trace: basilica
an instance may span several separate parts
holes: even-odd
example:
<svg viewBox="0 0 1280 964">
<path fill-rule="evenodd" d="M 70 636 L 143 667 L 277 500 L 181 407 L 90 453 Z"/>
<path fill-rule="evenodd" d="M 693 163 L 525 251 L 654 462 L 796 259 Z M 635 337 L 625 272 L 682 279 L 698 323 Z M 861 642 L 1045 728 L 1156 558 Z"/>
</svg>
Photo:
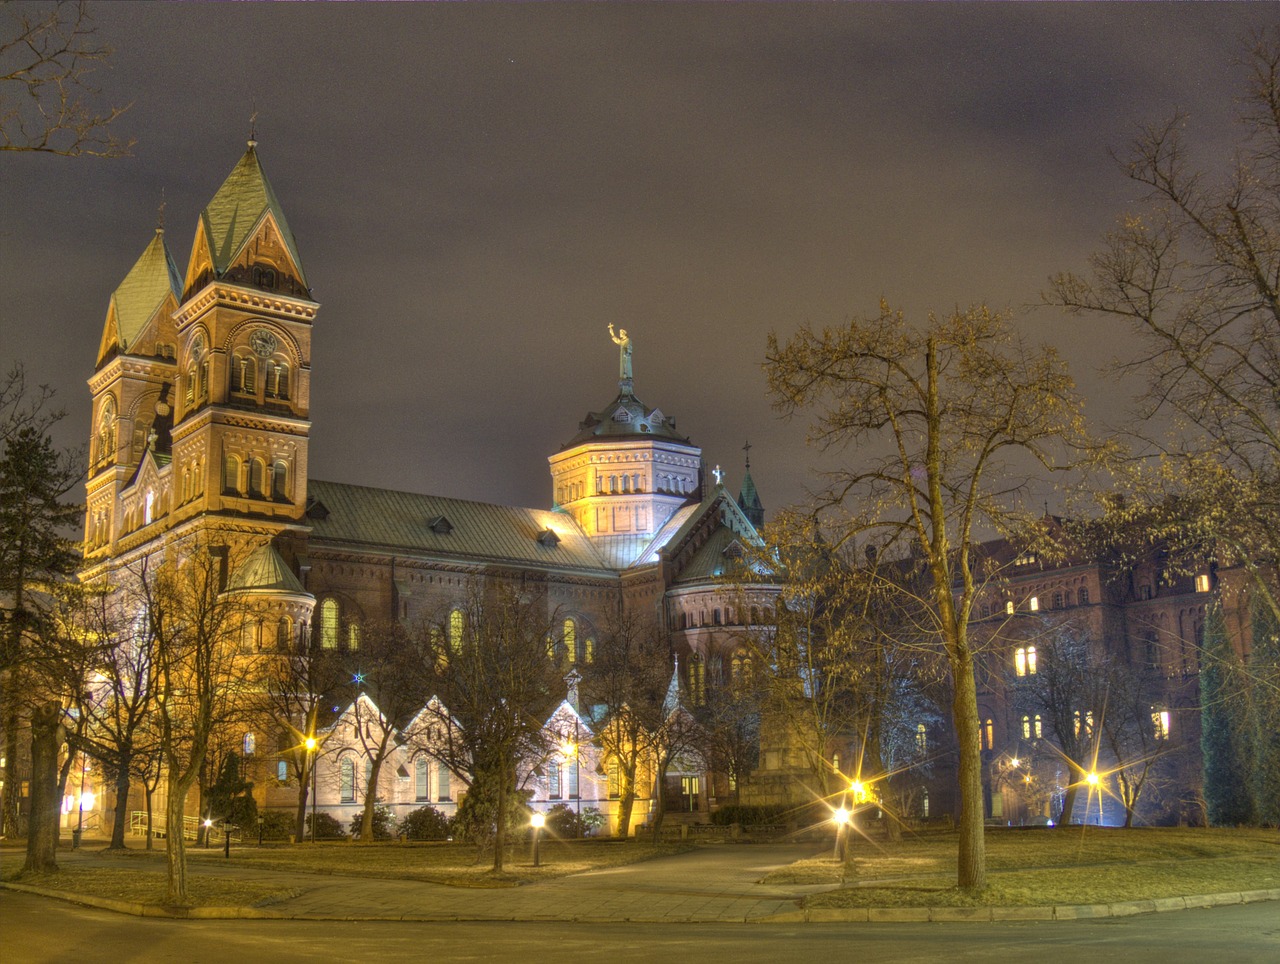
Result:
<svg viewBox="0 0 1280 964">
<path fill-rule="evenodd" d="M 310 474 L 311 340 L 318 311 L 295 239 L 252 143 L 200 214 L 185 271 L 178 269 L 163 229 L 156 233 L 111 297 L 90 386 L 93 416 L 86 500 L 84 578 L 94 580 L 192 537 L 223 547 L 221 584 L 252 599 L 241 644 L 253 651 L 282 650 L 306 640 L 327 649 L 358 653 L 364 624 L 392 619 L 408 624 L 462 599 L 468 588 L 492 579 L 535 579 L 560 625 L 567 663 L 588 664 L 610 613 L 627 612 L 648 620 L 671 640 L 673 698 L 696 704 L 711 678 L 733 661 L 746 629 L 769 618 L 778 589 L 766 581 L 744 589 L 726 585 L 725 568 L 758 542 L 764 511 L 748 470 L 736 498 L 705 467 L 700 449 L 666 413 L 636 396 L 628 331 L 607 328 L 618 353 L 618 394 L 582 419 L 550 457 L 548 499 L 545 507 L 515 507 L 316 479 Z M 296 795 L 292 737 L 248 729 L 235 740 L 250 763 L 260 805 L 285 807 Z M 458 779 L 432 760 L 393 759 L 378 783 L 378 798 L 393 808 L 453 804 Z M 344 821 L 363 803 L 358 749 L 335 740 L 318 765 L 318 804 Z M 576 762 L 569 786 L 541 773 L 531 788 L 536 801 L 574 800 L 609 814 L 611 790 L 600 760 Z M 714 807 L 719 783 L 697 763 L 675 773 L 668 805 L 696 813 Z M 556 719 L 586 743 L 591 725 L 570 682 Z"/>
</svg>

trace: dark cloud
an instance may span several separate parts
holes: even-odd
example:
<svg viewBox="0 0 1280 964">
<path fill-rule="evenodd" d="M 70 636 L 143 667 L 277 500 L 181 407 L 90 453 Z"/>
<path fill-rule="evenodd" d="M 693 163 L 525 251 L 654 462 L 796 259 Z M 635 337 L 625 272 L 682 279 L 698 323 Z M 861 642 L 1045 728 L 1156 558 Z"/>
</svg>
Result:
<svg viewBox="0 0 1280 964">
<path fill-rule="evenodd" d="M 0 241 L 0 358 L 20 358 L 72 408 L 66 441 L 78 440 L 88 420 L 86 387 L 110 293 L 148 241 L 163 191 L 171 244 L 183 267 L 199 211 L 241 154 L 253 103 L 260 109 L 260 155 L 292 224 L 322 309 L 315 333 L 312 472 L 319 477 L 543 506 L 550 497 L 545 458 L 573 435 L 581 415 L 613 397 L 616 357 L 604 325 L 618 322 L 634 335 L 637 394 L 670 414 L 738 484 L 743 439 L 752 439 L 753 471 L 768 509 L 801 497 L 806 478 L 803 428 L 772 417 L 760 368 L 766 333 L 873 311 L 881 295 L 917 314 L 978 301 L 1017 307 L 1033 303 L 1051 272 L 1078 267 L 1133 194 L 1108 156 L 1142 121 L 1187 108 L 1203 159 L 1228 158 L 1237 57 L 1250 30 L 1275 19 L 1274 5 L 446 4 L 101 4 L 93 12 L 116 57 L 101 78 L 107 100 L 134 103 L 120 129 L 138 142 L 132 158 L 105 162 L 4 154 Z M 1069 356 L 1098 416 L 1119 417 L 1126 391 L 1095 372 L 1126 345 L 1124 333 L 1041 310 L 1020 315 L 1028 336 L 1056 342 Z"/>
</svg>

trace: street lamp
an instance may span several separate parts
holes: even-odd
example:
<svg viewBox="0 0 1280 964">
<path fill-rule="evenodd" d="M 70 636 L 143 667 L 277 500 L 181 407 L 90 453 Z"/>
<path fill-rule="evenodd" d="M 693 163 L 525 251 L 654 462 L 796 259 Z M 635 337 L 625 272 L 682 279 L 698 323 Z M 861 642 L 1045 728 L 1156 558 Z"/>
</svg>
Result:
<svg viewBox="0 0 1280 964">
<path fill-rule="evenodd" d="M 313 845 L 316 841 L 316 790 L 317 786 L 316 769 L 318 741 L 312 736 L 307 736 L 304 745 L 309 755 L 312 787 L 311 798 L 312 809 L 311 832 L 311 838 Z"/>
<path fill-rule="evenodd" d="M 213 822 L 211 818 L 206 818 L 203 823 L 204 831 L 204 848 L 209 849 L 209 839 L 211 835 L 211 830 Z"/>
<path fill-rule="evenodd" d="M 534 812 L 531 816 L 530 821 L 533 834 L 532 846 L 533 856 L 533 866 L 536 867 L 540 866 L 540 835 L 546 821 L 545 815 L 540 812 Z"/>
<path fill-rule="evenodd" d="M 851 819 L 851 812 L 842 805 L 833 812 L 832 818 L 836 826 L 836 833 L 833 858 L 839 860 L 843 858 L 845 833 Z"/>
</svg>

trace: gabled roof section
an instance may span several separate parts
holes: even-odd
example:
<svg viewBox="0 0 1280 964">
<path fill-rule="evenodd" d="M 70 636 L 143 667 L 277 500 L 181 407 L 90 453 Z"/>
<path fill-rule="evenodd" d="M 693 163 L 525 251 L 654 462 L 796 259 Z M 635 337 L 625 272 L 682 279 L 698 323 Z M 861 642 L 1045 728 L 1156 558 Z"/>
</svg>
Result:
<svg viewBox="0 0 1280 964">
<path fill-rule="evenodd" d="M 514 507 L 314 480 L 308 482 L 308 498 L 323 505 L 328 515 L 310 514 L 312 545 L 341 544 L 393 550 L 455 560 L 462 563 L 528 565 L 534 567 L 578 570 L 601 575 L 615 574 L 571 516 L 562 512 Z M 537 538 L 549 529 L 560 538 L 553 546 Z M 448 519 L 449 529 L 441 532 L 440 518 Z"/>
<path fill-rule="evenodd" d="M 764 509 L 748 467 L 745 473 L 737 502 L 742 511 L 757 529 L 763 525 L 764 515 Z"/>
<path fill-rule="evenodd" d="M 257 548 L 251 553 L 229 578 L 227 586 L 228 591 L 266 591 L 299 595 L 308 595 L 299 581 L 273 546 L 268 543 Z"/>
<path fill-rule="evenodd" d="M 675 431 L 675 421 L 664 416 L 659 409 L 649 409 L 630 392 L 625 391 L 599 412 L 590 412 L 580 424 L 578 433 L 560 448 L 563 451 L 597 439 L 655 438 L 690 446 L 690 439 Z"/>
<path fill-rule="evenodd" d="M 163 229 L 158 229 L 152 239 L 111 297 L 98 359 L 100 364 L 113 350 L 123 353 L 130 352 L 148 324 L 172 296 L 175 304 L 181 296 L 182 280 L 165 241 Z"/>
<path fill-rule="evenodd" d="M 291 257 L 299 279 L 306 286 L 305 274 L 295 239 L 276 196 L 260 165 L 254 143 L 250 142 L 248 149 L 201 214 L 201 225 L 215 273 L 220 275 L 231 266 L 242 249 L 268 219 L 272 221 Z"/>
</svg>

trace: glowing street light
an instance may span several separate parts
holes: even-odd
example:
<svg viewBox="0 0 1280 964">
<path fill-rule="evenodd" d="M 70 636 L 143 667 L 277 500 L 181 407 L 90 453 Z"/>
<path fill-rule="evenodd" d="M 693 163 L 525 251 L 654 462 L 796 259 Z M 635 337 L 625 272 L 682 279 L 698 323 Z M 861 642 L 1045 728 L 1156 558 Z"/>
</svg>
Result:
<svg viewBox="0 0 1280 964">
<path fill-rule="evenodd" d="M 836 833 L 833 858 L 839 860 L 843 858 L 845 836 L 852 817 L 852 812 L 842 805 L 833 811 L 832 819 L 836 827 Z"/>
<path fill-rule="evenodd" d="M 206 818 L 203 822 L 204 832 L 205 830 L 204 839 L 204 848 L 208 850 L 209 844 L 210 833 L 213 823 L 212 819 Z"/>
<path fill-rule="evenodd" d="M 1099 783 L 1099 777 L 1097 773 L 1091 770 L 1086 776 L 1086 783 L 1095 789 Z"/>
<path fill-rule="evenodd" d="M 537 868 L 540 864 L 540 835 L 546 821 L 545 815 L 540 812 L 534 812 L 530 818 L 530 822 L 533 832 L 533 840 L 532 844 L 533 852 L 533 866 Z"/>
<path fill-rule="evenodd" d="M 317 839 L 316 828 L 316 797 L 317 781 L 316 752 L 318 748 L 318 742 L 314 736 L 309 736 L 304 740 L 304 745 L 309 755 L 312 783 L 311 802 L 312 806 L 311 835 L 311 840 L 314 845 Z"/>
</svg>

